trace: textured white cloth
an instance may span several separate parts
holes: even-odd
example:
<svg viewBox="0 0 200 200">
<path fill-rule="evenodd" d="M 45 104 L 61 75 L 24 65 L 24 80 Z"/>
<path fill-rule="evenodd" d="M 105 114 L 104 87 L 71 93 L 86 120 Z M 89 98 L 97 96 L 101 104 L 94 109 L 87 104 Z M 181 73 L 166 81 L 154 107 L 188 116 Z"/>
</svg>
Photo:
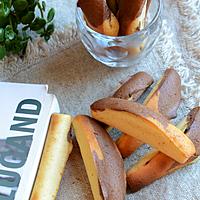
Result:
<svg viewBox="0 0 200 200">
<path fill-rule="evenodd" d="M 168 66 L 173 66 L 178 71 L 182 78 L 182 89 L 183 99 L 181 107 L 179 111 L 178 119 L 182 118 L 192 106 L 199 105 L 200 93 L 200 0 L 164 0 L 164 8 L 163 25 L 159 40 L 153 51 L 139 65 L 124 69 L 115 69 L 107 68 L 90 57 L 79 41 L 77 36 L 75 22 L 75 0 L 48 0 L 49 6 L 53 6 L 57 9 L 56 23 L 58 28 L 52 39 L 47 46 L 41 39 L 29 44 L 25 58 L 21 59 L 15 56 L 10 57 L 0 62 L 0 80 L 9 81 L 35 83 L 48 83 L 51 92 L 57 95 L 61 108 L 62 112 L 74 115 L 82 113 L 85 114 L 89 113 L 89 105 L 97 99 L 110 95 L 118 85 L 119 81 L 136 72 L 143 70 L 153 75 L 156 81 Z M 127 200 L 200 200 L 200 162 L 195 164 L 159 180 L 149 186 L 134 194 L 127 194 Z M 67 164 L 57 199 L 60 200 L 93 200 L 83 163 L 76 144 L 74 149 Z M 146 151 L 148 147 L 144 146 L 125 161 L 126 168 L 136 162 Z"/>
</svg>

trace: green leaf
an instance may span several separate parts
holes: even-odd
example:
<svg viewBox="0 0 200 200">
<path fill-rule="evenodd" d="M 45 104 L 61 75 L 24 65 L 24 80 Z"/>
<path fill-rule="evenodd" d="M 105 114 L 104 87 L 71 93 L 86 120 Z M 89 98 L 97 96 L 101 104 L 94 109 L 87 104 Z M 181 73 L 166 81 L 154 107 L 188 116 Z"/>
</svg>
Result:
<svg viewBox="0 0 200 200">
<path fill-rule="evenodd" d="M 55 28 L 53 23 L 52 23 L 48 25 L 46 31 L 48 34 L 48 35 L 52 35 L 54 31 Z"/>
<path fill-rule="evenodd" d="M 4 45 L 0 45 L 0 60 L 2 60 L 6 55 L 6 49 Z"/>
<path fill-rule="evenodd" d="M 31 5 L 35 3 L 35 0 L 27 0 L 29 5 Z"/>
<path fill-rule="evenodd" d="M 36 8 L 35 0 L 33 4 L 31 3 L 29 3 L 28 10 L 30 11 L 34 11 L 35 13 L 35 6 Z"/>
<path fill-rule="evenodd" d="M 13 4 L 14 9 L 17 11 L 22 11 L 26 9 L 28 5 L 28 4 L 27 0 L 15 0 Z"/>
<path fill-rule="evenodd" d="M 37 17 L 30 25 L 30 29 L 33 31 L 37 31 L 44 27 L 45 27 L 46 23 L 46 20 L 42 18 Z"/>
<path fill-rule="evenodd" d="M 9 9 L 8 5 L 5 4 L 5 2 L 0 1 L 0 16 L 5 17 L 7 17 L 8 16 L 10 12 L 10 7 Z"/>
<path fill-rule="evenodd" d="M 46 1 L 44 0 L 0 0 L 0 59 L 4 58 L 5 56 L 10 54 L 10 53 L 22 55 L 25 51 L 27 46 L 27 41 L 32 40 L 30 30 L 34 32 L 39 36 L 44 38 L 47 42 L 50 38 L 50 37 L 54 31 L 54 26 L 52 22 L 54 18 L 55 14 L 55 10 L 53 8 L 48 11 L 50 12 L 45 13 L 46 7 Z M 35 17 L 36 15 L 36 10 L 39 11 L 42 17 Z M 44 18 L 43 16 L 48 16 Z"/>
<path fill-rule="evenodd" d="M 17 32 L 17 30 L 18 22 L 19 22 L 16 15 L 10 15 L 11 23 L 12 21 L 12 26 L 14 31 Z"/>
<path fill-rule="evenodd" d="M 44 12 L 46 8 L 46 5 L 45 1 L 42 1 L 42 8 Z"/>
<path fill-rule="evenodd" d="M 5 45 L 7 52 L 11 51 L 13 47 L 11 41 L 7 39 L 6 38 Z"/>
<path fill-rule="evenodd" d="M 49 35 L 45 35 L 44 37 L 45 41 L 47 41 L 51 38 L 50 37 Z"/>
<path fill-rule="evenodd" d="M 5 43 L 6 48 L 7 52 L 9 52 L 15 54 L 19 54 L 24 53 L 27 45 L 27 43 L 29 39 L 29 37 L 27 38 L 28 37 L 24 37 L 17 35 L 19 36 L 17 36 L 12 40 L 6 40 Z"/>
<path fill-rule="evenodd" d="M 6 39 L 13 40 L 15 36 L 15 33 L 12 28 L 11 25 L 7 25 L 5 29 L 5 37 Z"/>
<path fill-rule="evenodd" d="M 1 17 L 0 15 L 0 27 L 4 27 L 5 25 L 9 23 L 9 21 L 7 17 Z"/>
<path fill-rule="evenodd" d="M 4 27 L 8 22 L 8 16 L 10 12 L 10 10 L 8 6 L 3 3 L 5 2 L 0 1 L 0 27 Z"/>
<path fill-rule="evenodd" d="M 25 16 L 23 16 L 21 20 L 23 24 L 29 24 L 34 20 L 35 16 L 34 12 L 33 11 L 29 11 Z"/>
<path fill-rule="evenodd" d="M 3 42 L 5 38 L 4 37 L 4 29 L 2 28 L 0 28 L 0 42 Z"/>
<path fill-rule="evenodd" d="M 53 8 L 51 8 L 48 13 L 47 18 L 47 22 L 49 23 L 50 22 L 54 19 L 55 13 L 55 9 Z"/>
<path fill-rule="evenodd" d="M 44 28 L 41 29 L 35 32 L 38 34 L 43 35 L 45 32 Z"/>
</svg>

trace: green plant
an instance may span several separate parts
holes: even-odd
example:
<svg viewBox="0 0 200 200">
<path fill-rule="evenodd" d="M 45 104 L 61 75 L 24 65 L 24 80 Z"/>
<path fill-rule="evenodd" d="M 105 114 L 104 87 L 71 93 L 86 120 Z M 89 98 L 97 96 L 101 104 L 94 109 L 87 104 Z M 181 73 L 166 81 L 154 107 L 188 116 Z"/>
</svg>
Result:
<svg viewBox="0 0 200 200">
<path fill-rule="evenodd" d="M 54 31 L 54 27 L 53 20 L 55 15 L 55 11 L 52 7 L 48 12 L 45 17 L 46 5 L 44 1 L 40 2 L 39 0 L 0 0 L 0 59 L 3 59 L 7 55 L 11 53 L 16 54 L 23 54 L 27 46 L 28 40 L 32 40 L 34 33 L 42 37 L 47 41 L 51 38 L 50 37 Z M 40 16 L 36 16 L 36 10 L 39 10 Z"/>
</svg>

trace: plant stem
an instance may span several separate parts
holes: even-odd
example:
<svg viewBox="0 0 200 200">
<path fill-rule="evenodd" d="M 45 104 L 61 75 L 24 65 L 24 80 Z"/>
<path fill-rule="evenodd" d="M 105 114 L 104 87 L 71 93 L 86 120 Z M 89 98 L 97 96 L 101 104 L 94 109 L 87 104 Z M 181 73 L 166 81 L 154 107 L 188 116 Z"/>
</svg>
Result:
<svg viewBox="0 0 200 200">
<path fill-rule="evenodd" d="M 41 14 L 41 17 L 44 18 L 44 16 L 41 4 L 40 3 L 39 1 L 37 4 Z"/>
<path fill-rule="evenodd" d="M 9 22 L 13 30 L 13 24 L 12 23 L 11 16 L 9 16 Z"/>
<path fill-rule="evenodd" d="M 43 10 L 41 5 L 39 1 L 38 2 L 37 4 L 41 14 L 41 17 L 44 18 Z M 43 29 L 45 33 L 45 26 Z"/>
<path fill-rule="evenodd" d="M 9 3 L 9 8 L 11 8 L 12 2 L 12 0 L 10 0 Z"/>
</svg>

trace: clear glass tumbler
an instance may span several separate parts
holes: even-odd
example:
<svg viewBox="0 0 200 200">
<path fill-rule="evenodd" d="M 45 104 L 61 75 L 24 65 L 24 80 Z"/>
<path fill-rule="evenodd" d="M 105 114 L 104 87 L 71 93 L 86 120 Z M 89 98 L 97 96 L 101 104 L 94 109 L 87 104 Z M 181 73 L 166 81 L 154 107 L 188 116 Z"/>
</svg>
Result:
<svg viewBox="0 0 200 200">
<path fill-rule="evenodd" d="M 76 20 L 80 38 L 85 47 L 88 51 L 95 59 L 104 64 L 111 67 L 127 67 L 135 65 L 133 64 L 138 64 L 140 60 L 147 56 L 148 54 L 153 48 L 158 38 L 162 25 L 162 0 L 152 0 L 151 5 L 149 9 L 148 16 L 147 15 L 148 22 L 144 29 L 133 34 L 125 36 L 120 36 L 116 37 L 103 35 L 91 29 L 86 23 L 82 10 L 79 8 L 77 8 L 76 15 Z"/>
</svg>

